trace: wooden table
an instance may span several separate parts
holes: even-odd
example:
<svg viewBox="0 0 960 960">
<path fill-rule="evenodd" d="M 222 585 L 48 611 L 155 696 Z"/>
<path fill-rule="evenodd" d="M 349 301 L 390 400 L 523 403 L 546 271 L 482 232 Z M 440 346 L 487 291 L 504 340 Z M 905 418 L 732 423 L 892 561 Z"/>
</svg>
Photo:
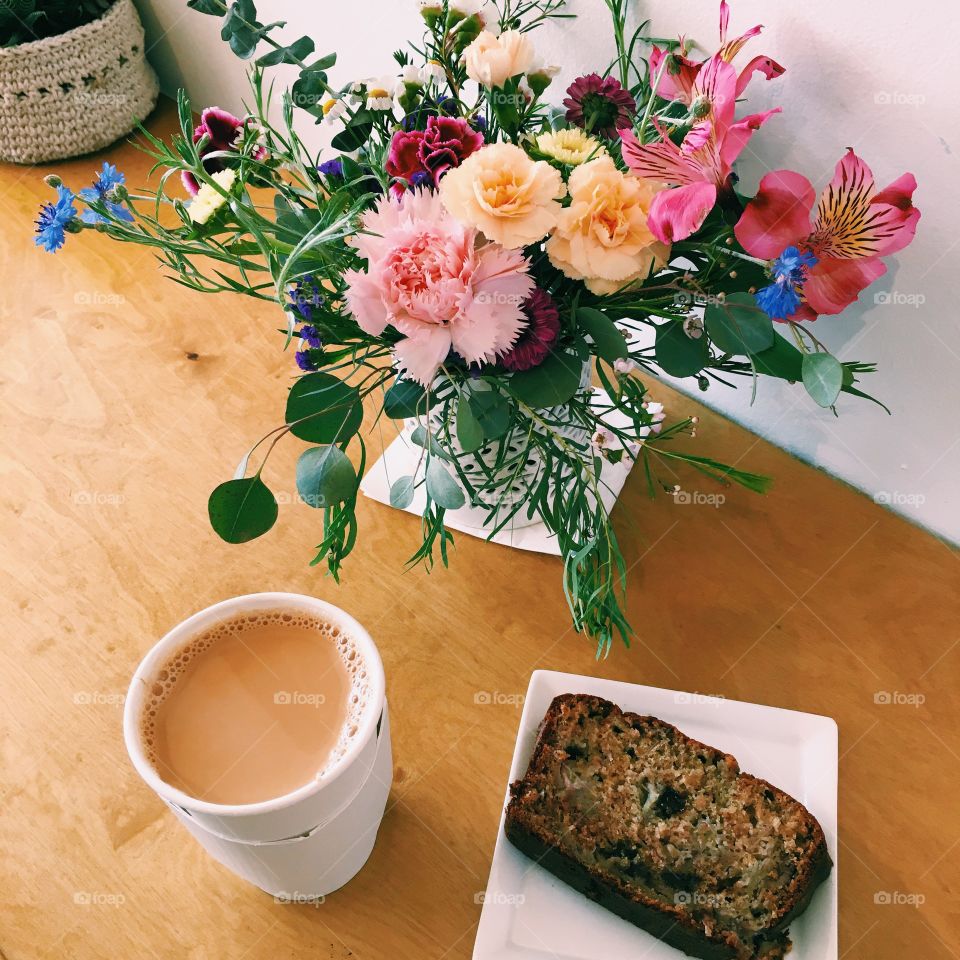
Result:
<svg viewBox="0 0 960 960">
<path fill-rule="evenodd" d="M 206 526 L 206 498 L 252 442 L 279 420 L 292 361 L 278 349 L 277 312 L 242 297 L 197 295 L 168 281 L 148 252 L 85 235 L 53 258 L 33 247 L 28 235 L 47 169 L 0 168 L 3 336 L 2 356 L 3 652 L 3 764 L 0 955 L 5 960 L 347 958 L 395 960 L 470 957 L 519 716 L 508 700 L 525 691 L 531 670 L 550 667 L 832 715 L 840 728 L 840 953 L 848 958 L 949 958 L 960 951 L 960 776 L 960 632 L 960 563 L 954 550 L 842 485 L 663 386 L 654 387 L 672 414 L 699 414 L 699 449 L 778 479 L 768 497 L 713 487 L 687 471 L 676 478 L 686 489 L 726 494 L 722 507 L 648 500 L 639 475 L 630 480 L 617 511 L 630 570 L 630 613 L 638 641 L 598 664 L 590 641 L 571 633 L 556 558 L 522 553 L 460 535 L 450 570 L 403 572 L 419 535 L 416 519 L 368 501 L 359 506 L 363 535 L 340 587 L 308 565 L 320 520 L 307 506 L 288 502 L 270 536 L 242 547 L 227 547 Z M 121 700 L 136 663 L 159 636 L 186 615 L 221 598 L 267 588 L 316 594 L 348 609 L 369 627 L 386 661 L 394 736 L 395 782 L 375 854 L 358 877 L 321 907 L 277 904 L 210 860 L 131 769 L 121 740 Z M 292 495 L 293 464 L 301 444 L 290 441 L 269 468 L 274 488 Z M 145 182 L 147 158 L 123 144 L 106 153 L 136 184 Z M 75 188 L 88 181 L 101 157 L 56 166 Z M 875 904 L 881 891 L 926 898 L 922 906 Z M 881 691 L 925 697 L 921 705 L 875 703 Z M 173 128 L 169 104 L 151 122 L 158 133 Z M 909 429 L 877 415 L 877 430 Z"/>
</svg>

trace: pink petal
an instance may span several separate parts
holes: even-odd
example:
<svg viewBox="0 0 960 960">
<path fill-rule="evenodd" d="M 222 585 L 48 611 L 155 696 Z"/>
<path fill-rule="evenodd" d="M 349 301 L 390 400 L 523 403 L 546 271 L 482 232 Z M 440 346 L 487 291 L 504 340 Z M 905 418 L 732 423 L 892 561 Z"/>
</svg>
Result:
<svg viewBox="0 0 960 960">
<path fill-rule="evenodd" d="M 818 206 L 816 228 L 818 247 L 825 255 L 845 259 L 868 258 L 902 249 L 913 238 L 919 215 L 910 201 L 915 184 L 911 175 L 904 175 L 884 191 L 877 193 L 871 169 L 849 148 L 837 165 L 833 179 L 821 196 Z"/>
<path fill-rule="evenodd" d="M 886 265 L 878 258 L 854 259 L 837 259 L 824 257 L 814 266 L 803 287 L 804 296 L 808 306 L 818 314 L 838 314 L 858 299 L 860 292 L 886 272 Z"/>
<path fill-rule="evenodd" d="M 660 78 L 656 91 L 659 96 L 668 100 L 675 100 L 688 105 L 692 102 L 694 85 L 702 65 L 677 54 L 671 54 L 654 45 L 649 58 L 649 73 L 651 82 L 660 74 Z M 664 60 L 672 56 L 674 60 L 660 73 Z M 677 73 L 671 73 L 671 69 L 676 69 Z"/>
<path fill-rule="evenodd" d="M 218 107 L 208 107 L 201 113 L 201 124 L 210 135 L 211 145 L 216 149 L 222 149 L 232 145 L 242 125 L 242 121 L 228 112 Z"/>
<path fill-rule="evenodd" d="M 445 326 L 430 326 L 424 325 L 415 336 L 410 336 L 398 342 L 394 347 L 396 357 L 409 376 L 425 386 L 429 385 L 434 378 L 440 365 L 448 355 L 451 345 L 450 331 Z"/>
<path fill-rule="evenodd" d="M 729 127 L 720 145 L 720 159 L 727 167 L 731 167 L 747 144 L 755 131 L 759 129 L 772 115 L 782 112 L 782 108 L 777 107 L 762 113 L 746 116 Z"/>
<path fill-rule="evenodd" d="M 717 188 L 715 184 L 703 181 L 660 192 L 654 197 L 649 213 L 648 226 L 655 237 L 662 242 L 670 243 L 685 239 L 697 230 L 703 223 L 715 204 L 717 195 Z"/>
<path fill-rule="evenodd" d="M 373 336 L 379 336 L 386 327 L 388 320 L 388 312 L 382 298 L 380 287 L 365 273 L 350 269 L 343 275 L 348 285 L 346 296 L 349 308 L 361 329 Z"/>
<path fill-rule="evenodd" d="M 623 157 L 631 171 L 638 176 L 650 178 L 677 185 L 694 183 L 705 179 L 702 165 L 695 159 L 684 155 L 679 147 L 667 138 L 665 131 L 660 142 L 649 144 L 640 144 L 632 130 L 625 128 L 620 131 Z"/>
<path fill-rule="evenodd" d="M 718 54 L 710 58 L 704 65 L 697 78 L 694 90 L 694 97 L 703 96 L 710 100 L 712 111 L 712 115 L 717 139 L 721 141 L 728 127 L 733 123 L 736 107 L 736 97 L 737 75 L 735 68 Z"/>
<path fill-rule="evenodd" d="M 749 62 L 745 68 L 740 72 L 737 82 L 736 93 L 738 97 L 744 92 L 754 73 L 759 72 L 769 80 L 779 77 L 785 72 L 785 68 L 767 56 L 757 56 Z"/>
<path fill-rule="evenodd" d="M 810 213 L 816 194 L 807 177 L 788 170 L 770 172 L 761 180 L 756 197 L 750 201 L 735 228 L 736 237 L 743 248 L 752 255 L 764 259 L 774 259 L 788 246 L 799 245 L 811 232 Z"/>
</svg>

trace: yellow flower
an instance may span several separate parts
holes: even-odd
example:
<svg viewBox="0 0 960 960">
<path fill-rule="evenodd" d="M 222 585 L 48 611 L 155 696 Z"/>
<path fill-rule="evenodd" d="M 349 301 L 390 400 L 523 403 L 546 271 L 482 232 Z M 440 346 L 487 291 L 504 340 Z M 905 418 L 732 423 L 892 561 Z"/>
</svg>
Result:
<svg viewBox="0 0 960 960">
<path fill-rule="evenodd" d="M 549 131 L 538 135 L 535 140 L 538 150 L 543 154 L 570 166 L 579 165 L 589 160 L 606 154 L 606 150 L 599 140 L 595 139 L 579 128 L 569 128 L 556 131 Z"/>
<path fill-rule="evenodd" d="M 448 211 L 464 224 L 477 228 L 489 239 L 509 249 L 522 247 L 542 239 L 555 227 L 562 209 L 559 201 L 566 195 L 566 189 L 559 171 L 544 161 L 535 162 L 520 148 L 508 143 L 497 143 L 486 146 L 470 156 L 458 167 L 447 172 L 440 183 L 441 198 Z"/>
<path fill-rule="evenodd" d="M 209 184 L 203 184 L 188 208 L 189 214 L 192 221 L 197 224 L 205 224 L 216 211 L 226 203 L 227 198 Z M 212 174 L 212 179 L 221 187 L 224 192 L 229 193 L 236 180 L 236 172 L 230 168 Z"/>
<path fill-rule="evenodd" d="M 599 295 L 611 294 L 636 281 L 645 279 L 654 265 L 661 268 L 669 258 L 670 246 L 656 241 L 647 224 L 647 217 L 653 197 L 660 187 L 652 181 L 622 174 L 609 156 L 604 156 L 577 167 L 569 177 L 570 206 L 561 213 L 556 231 L 545 247 L 550 261 L 569 278 L 583 280 L 590 291 Z"/>
<path fill-rule="evenodd" d="M 464 60 L 468 76 L 482 86 L 489 88 L 502 87 L 508 79 L 527 72 L 534 64 L 535 56 L 533 45 L 526 35 L 517 31 L 506 31 L 498 36 L 484 29 L 466 49 L 464 53 Z"/>
</svg>

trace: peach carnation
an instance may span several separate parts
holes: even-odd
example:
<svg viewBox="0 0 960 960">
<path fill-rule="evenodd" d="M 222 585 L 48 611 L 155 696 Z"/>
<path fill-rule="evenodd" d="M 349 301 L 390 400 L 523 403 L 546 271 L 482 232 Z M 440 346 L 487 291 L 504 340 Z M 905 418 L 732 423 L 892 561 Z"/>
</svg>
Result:
<svg viewBox="0 0 960 960">
<path fill-rule="evenodd" d="M 461 222 L 478 229 L 489 239 L 511 249 L 526 246 L 542 239 L 556 226 L 562 209 L 560 201 L 567 193 L 560 172 L 544 161 L 533 161 L 520 147 L 507 143 L 495 143 L 487 146 L 473 154 L 459 167 L 448 172 L 440 183 L 440 195 L 448 211 Z"/>
<path fill-rule="evenodd" d="M 480 242 L 476 230 L 455 220 L 444 208 L 438 194 L 419 190 L 406 192 L 399 197 L 385 196 L 363 216 L 363 231 L 351 240 L 359 256 L 367 260 L 367 269 L 346 271 L 348 305 L 362 331 L 379 337 L 389 324 L 405 337 L 394 346 L 395 355 L 409 376 L 428 386 L 451 349 L 469 363 L 494 360 L 512 346 L 527 322 L 521 306 L 534 287 L 527 262 L 519 252 L 506 250 L 495 244 Z"/>
<path fill-rule="evenodd" d="M 535 52 L 532 44 L 525 34 L 518 31 L 508 30 L 498 36 L 484 29 L 466 49 L 463 58 L 468 76 L 482 86 L 489 88 L 501 87 L 512 77 L 524 74 L 534 66 Z"/>
<path fill-rule="evenodd" d="M 575 169 L 569 179 L 571 205 L 561 212 L 556 230 L 545 247 L 552 264 L 571 279 L 583 280 L 590 291 L 599 295 L 611 294 L 635 281 L 645 279 L 653 266 L 663 267 L 669 256 L 670 246 L 656 240 L 648 226 L 647 219 L 652 199 L 660 188 L 655 182 L 622 174 L 609 156 L 602 156 Z"/>
</svg>

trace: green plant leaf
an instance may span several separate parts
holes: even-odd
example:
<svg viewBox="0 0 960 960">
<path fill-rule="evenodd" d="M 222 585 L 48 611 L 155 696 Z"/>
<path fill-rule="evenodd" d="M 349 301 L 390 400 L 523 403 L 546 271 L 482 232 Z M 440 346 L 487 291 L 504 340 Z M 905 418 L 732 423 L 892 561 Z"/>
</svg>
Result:
<svg viewBox="0 0 960 960">
<path fill-rule="evenodd" d="M 426 473 L 426 485 L 428 494 L 438 506 L 448 509 L 457 509 L 463 506 L 466 498 L 463 491 L 453 478 L 447 469 L 438 459 L 431 458 L 428 463 Z"/>
<path fill-rule="evenodd" d="M 579 308 L 576 312 L 576 318 L 577 322 L 584 332 L 590 336 L 593 341 L 596 353 L 602 359 L 612 364 L 618 359 L 626 359 L 629 355 L 628 346 L 622 333 L 608 316 L 600 311 L 592 308 Z"/>
<path fill-rule="evenodd" d="M 364 145 L 369 138 L 372 131 L 373 119 L 371 112 L 361 108 L 353 117 L 344 129 L 331 140 L 331 147 L 337 151 L 347 153 L 357 150 Z"/>
<path fill-rule="evenodd" d="M 425 388 L 416 381 L 409 379 L 397 379 L 386 392 L 384 398 L 384 412 L 392 419 L 400 420 L 419 416 L 426 413 L 424 398 L 426 394 Z"/>
<path fill-rule="evenodd" d="M 413 476 L 404 476 L 395 481 L 390 488 L 389 501 L 392 506 L 399 509 L 404 509 L 412 503 L 414 496 L 415 481 Z"/>
<path fill-rule="evenodd" d="M 515 397 L 529 406 L 536 408 L 547 408 L 565 403 L 573 397 L 579 387 L 582 371 L 582 363 L 578 357 L 563 351 L 554 352 L 540 365 L 530 370 L 515 373 L 508 382 L 507 387 Z"/>
<path fill-rule="evenodd" d="M 297 490 L 302 498 L 310 507 L 325 508 L 349 499 L 357 489 L 357 477 L 353 466 L 346 454 L 334 444 L 306 449 L 299 457 L 296 468 L 296 478 Z"/>
<path fill-rule="evenodd" d="M 456 427 L 456 435 L 461 448 L 466 452 L 474 452 L 484 445 L 484 436 L 483 429 L 479 420 L 472 409 L 468 397 L 462 396 L 457 408 Z"/>
<path fill-rule="evenodd" d="M 363 412 L 357 389 L 326 373 L 319 372 L 309 374 L 299 379 L 289 392 L 286 409 L 286 422 L 291 425 L 291 432 L 299 438 L 310 442 L 327 444 L 346 441 L 357 432 L 362 422 Z"/>
<path fill-rule="evenodd" d="M 791 382 L 796 382 L 802 379 L 802 363 L 804 354 L 785 338 L 775 333 L 773 343 L 771 347 L 754 355 L 753 359 L 756 372 Z"/>
<path fill-rule="evenodd" d="M 248 59 L 253 55 L 260 40 L 265 32 L 262 24 L 256 20 L 256 9 L 253 0 L 236 0 L 230 6 L 221 28 L 221 38 L 228 42 L 233 52 L 241 59 Z"/>
<path fill-rule="evenodd" d="M 714 302 L 707 306 L 704 319 L 707 332 L 714 343 L 727 354 L 738 355 L 750 355 L 760 353 L 773 345 L 775 335 L 772 320 L 756 303 L 752 295 L 742 292 L 728 295 L 723 303 Z"/>
<path fill-rule="evenodd" d="M 843 368 L 839 361 L 829 353 L 804 354 L 802 362 L 802 380 L 808 393 L 819 406 L 829 408 L 835 404 L 843 384 Z"/>
<path fill-rule="evenodd" d="M 243 543 L 254 539 L 268 532 L 277 520 L 278 506 L 274 496 L 258 476 L 249 478 L 229 480 L 215 488 L 208 499 L 208 513 L 211 525 L 216 533 L 228 543 Z"/>
<path fill-rule="evenodd" d="M 655 343 L 655 356 L 657 364 L 669 375 L 680 377 L 694 376 L 709 362 L 709 348 L 707 338 L 702 336 L 696 339 L 688 337 L 680 320 L 672 320 L 657 327 Z"/>
<path fill-rule="evenodd" d="M 272 66 L 284 63 L 294 64 L 304 60 L 314 52 L 315 46 L 314 41 L 309 37 L 303 36 L 290 45 L 273 50 L 261 57 L 256 61 L 259 66 Z"/>
<path fill-rule="evenodd" d="M 222 16 L 225 11 L 225 3 L 221 0 L 187 0 L 187 6 L 202 14 L 218 16 Z"/>
<path fill-rule="evenodd" d="M 484 440 L 498 439 L 506 433 L 512 423 L 511 405 L 501 393 L 486 383 L 477 383 L 466 388 L 466 403 L 479 426 Z"/>
<path fill-rule="evenodd" d="M 447 460 L 451 458 L 432 435 L 427 433 L 426 429 L 421 424 L 413 430 L 410 435 L 411 442 L 418 446 L 425 448 L 429 445 L 429 451 L 431 455 Z"/>
</svg>

